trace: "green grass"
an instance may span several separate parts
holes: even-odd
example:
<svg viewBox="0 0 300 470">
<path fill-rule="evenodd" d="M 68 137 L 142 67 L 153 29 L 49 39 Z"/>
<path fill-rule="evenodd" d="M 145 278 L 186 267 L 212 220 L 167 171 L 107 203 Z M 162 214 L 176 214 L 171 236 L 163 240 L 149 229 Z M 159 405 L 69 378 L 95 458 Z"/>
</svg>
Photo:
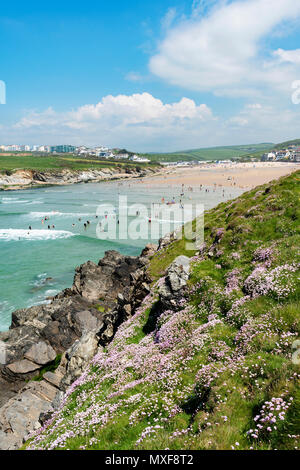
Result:
<svg viewBox="0 0 300 470">
<path fill-rule="evenodd" d="M 0 155 L 0 172 L 3 173 L 18 170 L 52 171 L 65 169 L 74 170 L 82 170 L 110 168 L 112 169 L 119 168 L 124 170 L 126 167 L 131 168 L 135 168 L 137 167 L 141 169 L 148 167 L 155 167 L 155 164 L 151 164 L 128 162 L 121 162 L 87 158 L 88 159 L 67 154 L 63 155 L 52 155 L 54 156 L 44 155 L 46 156 L 32 154 L 28 155 L 8 154 L 10 155 Z"/>
<path fill-rule="evenodd" d="M 180 152 L 162 153 L 158 153 L 142 154 L 153 161 L 172 162 L 184 160 L 184 161 L 203 160 L 217 160 L 234 159 L 244 157 L 259 157 L 266 152 L 273 148 L 274 144 L 268 143 L 262 144 L 245 145 L 235 146 L 228 146 L 205 148 L 181 151 Z"/>
<path fill-rule="evenodd" d="M 43 377 L 46 372 L 54 372 L 58 367 L 61 361 L 62 354 L 58 354 L 53 362 L 44 367 L 39 371 L 38 375 L 34 376 L 31 380 L 35 381 L 39 381 L 43 380 Z"/>
<path fill-rule="evenodd" d="M 148 449 L 249 450 L 294 449 L 300 446 L 299 426 L 300 402 L 299 365 L 292 362 L 293 344 L 300 332 L 299 244 L 300 240 L 299 185 L 300 171 L 254 189 L 234 200 L 223 203 L 205 214 L 205 247 L 193 262 L 185 304 L 177 311 L 166 311 L 160 316 L 154 315 L 158 306 L 157 283 L 152 286 L 152 295 L 137 314 L 122 324 L 112 342 L 91 367 L 86 377 L 71 394 L 53 423 L 42 433 L 40 441 L 29 441 L 25 447 L 76 449 Z M 154 281 L 160 278 L 174 258 L 182 254 L 193 256 L 195 252 L 185 251 L 185 238 L 175 241 L 151 258 L 149 269 Z M 274 399 L 282 399 L 289 404 L 282 420 L 277 417 L 276 428 L 260 430 L 258 438 L 252 436 L 256 423 L 255 418 Z M 274 273 L 274 283 L 268 281 L 266 290 L 254 295 L 246 280 L 264 263 L 269 277 Z M 237 285 L 228 292 L 228 280 L 233 271 L 237 277 Z M 262 250 L 271 249 L 264 261 L 258 260 Z M 221 227 L 223 231 L 216 244 L 216 235 Z M 286 272 L 281 268 L 286 265 L 295 266 Z M 258 285 L 263 285 L 263 276 Z"/>
</svg>

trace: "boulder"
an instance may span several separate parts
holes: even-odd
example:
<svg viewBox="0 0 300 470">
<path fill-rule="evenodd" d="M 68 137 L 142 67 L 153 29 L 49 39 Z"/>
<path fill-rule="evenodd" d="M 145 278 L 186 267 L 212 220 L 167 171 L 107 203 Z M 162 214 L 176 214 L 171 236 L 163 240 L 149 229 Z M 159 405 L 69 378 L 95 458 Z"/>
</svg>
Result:
<svg viewBox="0 0 300 470">
<path fill-rule="evenodd" d="M 25 353 L 24 357 L 29 360 L 37 364 L 44 365 L 54 361 L 56 357 L 56 353 L 54 349 L 43 341 L 39 341 L 38 343 L 31 346 L 29 350 Z"/>
<path fill-rule="evenodd" d="M 178 307 L 178 300 L 183 297 L 184 289 L 187 283 L 189 277 L 190 267 L 190 258 L 182 255 L 179 256 L 172 262 L 167 271 L 167 274 L 162 284 L 159 288 L 159 292 L 161 308 L 166 310 L 170 308 L 173 309 Z"/>
<path fill-rule="evenodd" d="M 43 379 L 45 380 L 56 387 L 59 388 L 61 380 L 62 380 L 63 376 L 59 371 L 55 371 L 55 373 L 48 371 L 43 375 Z"/>
<path fill-rule="evenodd" d="M 6 343 L 4 341 L 0 340 L 0 364 L 5 366 L 7 358 L 6 347 Z"/>
<path fill-rule="evenodd" d="M 39 417 L 41 413 L 44 413 L 51 408 L 51 402 L 54 400 L 57 390 L 45 381 L 39 382 L 31 382 L 27 385 L 14 397 L 9 400 L 0 410 L 0 450 L 10 450 L 17 449 L 21 446 L 28 436 L 30 432 L 40 427 Z"/>
<path fill-rule="evenodd" d="M 158 248 L 158 246 L 159 245 L 150 243 L 145 246 L 141 253 L 141 257 L 145 257 L 148 258 L 154 255 Z"/>
<path fill-rule="evenodd" d="M 61 382 L 61 388 L 65 389 L 75 381 L 82 373 L 91 359 L 94 357 L 98 349 L 98 342 L 99 340 L 95 333 L 96 332 L 86 332 L 80 339 L 75 342 L 72 346 L 64 355 L 61 362 L 58 372 L 61 374 L 64 368 L 66 372 Z"/>
<path fill-rule="evenodd" d="M 6 366 L 7 369 L 14 374 L 27 374 L 34 371 L 38 370 L 40 367 L 40 365 L 38 365 L 27 359 L 22 359 L 24 360 L 17 361 Z"/>
</svg>

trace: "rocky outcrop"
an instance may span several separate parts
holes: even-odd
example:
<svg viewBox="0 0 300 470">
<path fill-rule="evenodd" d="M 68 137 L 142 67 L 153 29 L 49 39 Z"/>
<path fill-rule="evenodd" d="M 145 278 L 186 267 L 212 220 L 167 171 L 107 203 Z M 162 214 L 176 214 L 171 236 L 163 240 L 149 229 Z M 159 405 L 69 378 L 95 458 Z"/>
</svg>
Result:
<svg viewBox="0 0 300 470">
<path fill-rule="evenodd" d="M 40 414 L 48 411 L 52 402 L 55 398 L 57 390 L 44 380 L 40 382 L 31 382 L 27 384 L 17 396 L 10 399 L 0 410 L 0 449 L 7 450 L 18 449 L 31 432 L 40 427 L 39 418 Z"/>
<path fill-rule="evenodd" d="M 29 360 L 39 365 L 45 365 L 55 360 L 56 356 L 56 353 L 54 349 L 48 344 L 43 341 L 40 341 L 36 344 L 32 345 L 30 349 L 26 352 L 24 356 L 26 360 Z"/>
<path fill-rule="evenodd" d="M 10 330 L 0 334 L 0 449 L 11 449 L 19 447 L 30 432 L 39 426 L 39 416 L 46 417 L 53 408 L 53 403 L 68 386 L 81 375 L 87 364 L 101 347 L 111 341 L 118 326 L 134 312 L 150 290 L 150 280 L 147 273 L 148 257 L 155 247 L 149 248 L 139 257 L 124 256 L 115 251 L 108 251 L 98 264 L 89 261 L 76 269 L 73 285 L 56 296 L 50 304 L 15 311 L 12 316 L 12 324 Z M 27 382 L 39 373 L 45 366 L 49 369 L 43 376 L 40 382 Z M 59 367 L 53 372 L 54 362 L 60 353 L 62 357 Z"/>
<path fill-rule="evenodd" d="M 110 308 L 115 304 L 118 294 L 122 292 L 125 288 L 131 284 L 133 274 L 139 270 L 145 268 L 145 261 L 143 257 L 139 258 L 136 257 L 124 256 L 117 252 L 112 250 L 107 252 L 104 258 L 100 260 L 98 264 L 89 261 L 76 269 L 73 286 L 70 290 L 64 291 L 62 295 L 67 295 L 78 294 L 84 299 L 90 302 L 96 302 L 100 300 L 103 306 Z"/>
<path fill-rule="evenodd" d="M 134 166 L 123 171 L 119 169 L 107 168 L 103 168 L 100 170 L 88 170 L 78 171 L 65 169 L 48 171 L 18 170 L 11 174 L 0 174 L 0 190 L 13 190 L 46 185 L 61 185 L 83 183 L 94 182 L 98 182 L 106 180 L 133 178 L 140 178 L 152 174 L 156 171 L 155 169 L 147 168 L 138 171 Z"/>
<path fill-rule="evenodd" d="M 99 339 L 96 331 L 90 331 L 83 334 L 81 338 L 75 342 L 63 356 L 60 366 L 55 375 L 61 375 L 62 379 L 59 385 L 59 390 L 66 390 L 82 373 L 87 364 L 95 355 L 98 349 Z M 52 378 L 52 384 L 53 382 L 53 377 Z"/>
<path fill-rule="evenodd" d="M 171 264 L 168 269 L 165 277 L 163 282 L 159 288 L 159 300 L 162 310 L 176 309 L 183 295 L 185 286 L 186 286 L 189 277 L 190 267 L 190 258 L 182 255 L 176 258 Z"/>
</svg>

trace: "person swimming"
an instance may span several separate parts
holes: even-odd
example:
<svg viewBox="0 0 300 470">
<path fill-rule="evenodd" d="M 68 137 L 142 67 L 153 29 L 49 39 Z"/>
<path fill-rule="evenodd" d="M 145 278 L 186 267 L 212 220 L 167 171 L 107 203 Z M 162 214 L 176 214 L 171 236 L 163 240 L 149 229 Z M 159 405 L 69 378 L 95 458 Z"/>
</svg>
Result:
<svg viewBox="0 0 300 470">
<path fill-rule="evenodd" d="M 29 230 L 32 230 L 32 228 L 33 227 L 29 226 Z"/>
</svg>

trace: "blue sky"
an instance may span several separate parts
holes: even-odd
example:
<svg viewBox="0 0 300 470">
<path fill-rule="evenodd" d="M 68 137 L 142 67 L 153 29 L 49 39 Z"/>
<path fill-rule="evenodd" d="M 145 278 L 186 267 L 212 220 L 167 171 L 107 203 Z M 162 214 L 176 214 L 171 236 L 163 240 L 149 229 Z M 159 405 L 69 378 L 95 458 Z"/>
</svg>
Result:
<svg viewBox="0 0 300 470">
<path fill-rule="evenodd" d="M 83 2 L 53 1 L 46 4 L 30 1 L 1 5 L 0 20 L 0 80 L 5 81 L 7 89 L 6 105 L 0 105 L 0 143 L 46 143 L 101 144 L 126 147 L 138 151 L 166 151 L 187 148 L 281 140 L 300 137 L 299 127 L 300 107 L 292 102 L 292 84 L 300 80 L 300 0 L 217 0 L 171 1 L 145 0 L 105 2 L 100 0 Z"/>
</svg>

